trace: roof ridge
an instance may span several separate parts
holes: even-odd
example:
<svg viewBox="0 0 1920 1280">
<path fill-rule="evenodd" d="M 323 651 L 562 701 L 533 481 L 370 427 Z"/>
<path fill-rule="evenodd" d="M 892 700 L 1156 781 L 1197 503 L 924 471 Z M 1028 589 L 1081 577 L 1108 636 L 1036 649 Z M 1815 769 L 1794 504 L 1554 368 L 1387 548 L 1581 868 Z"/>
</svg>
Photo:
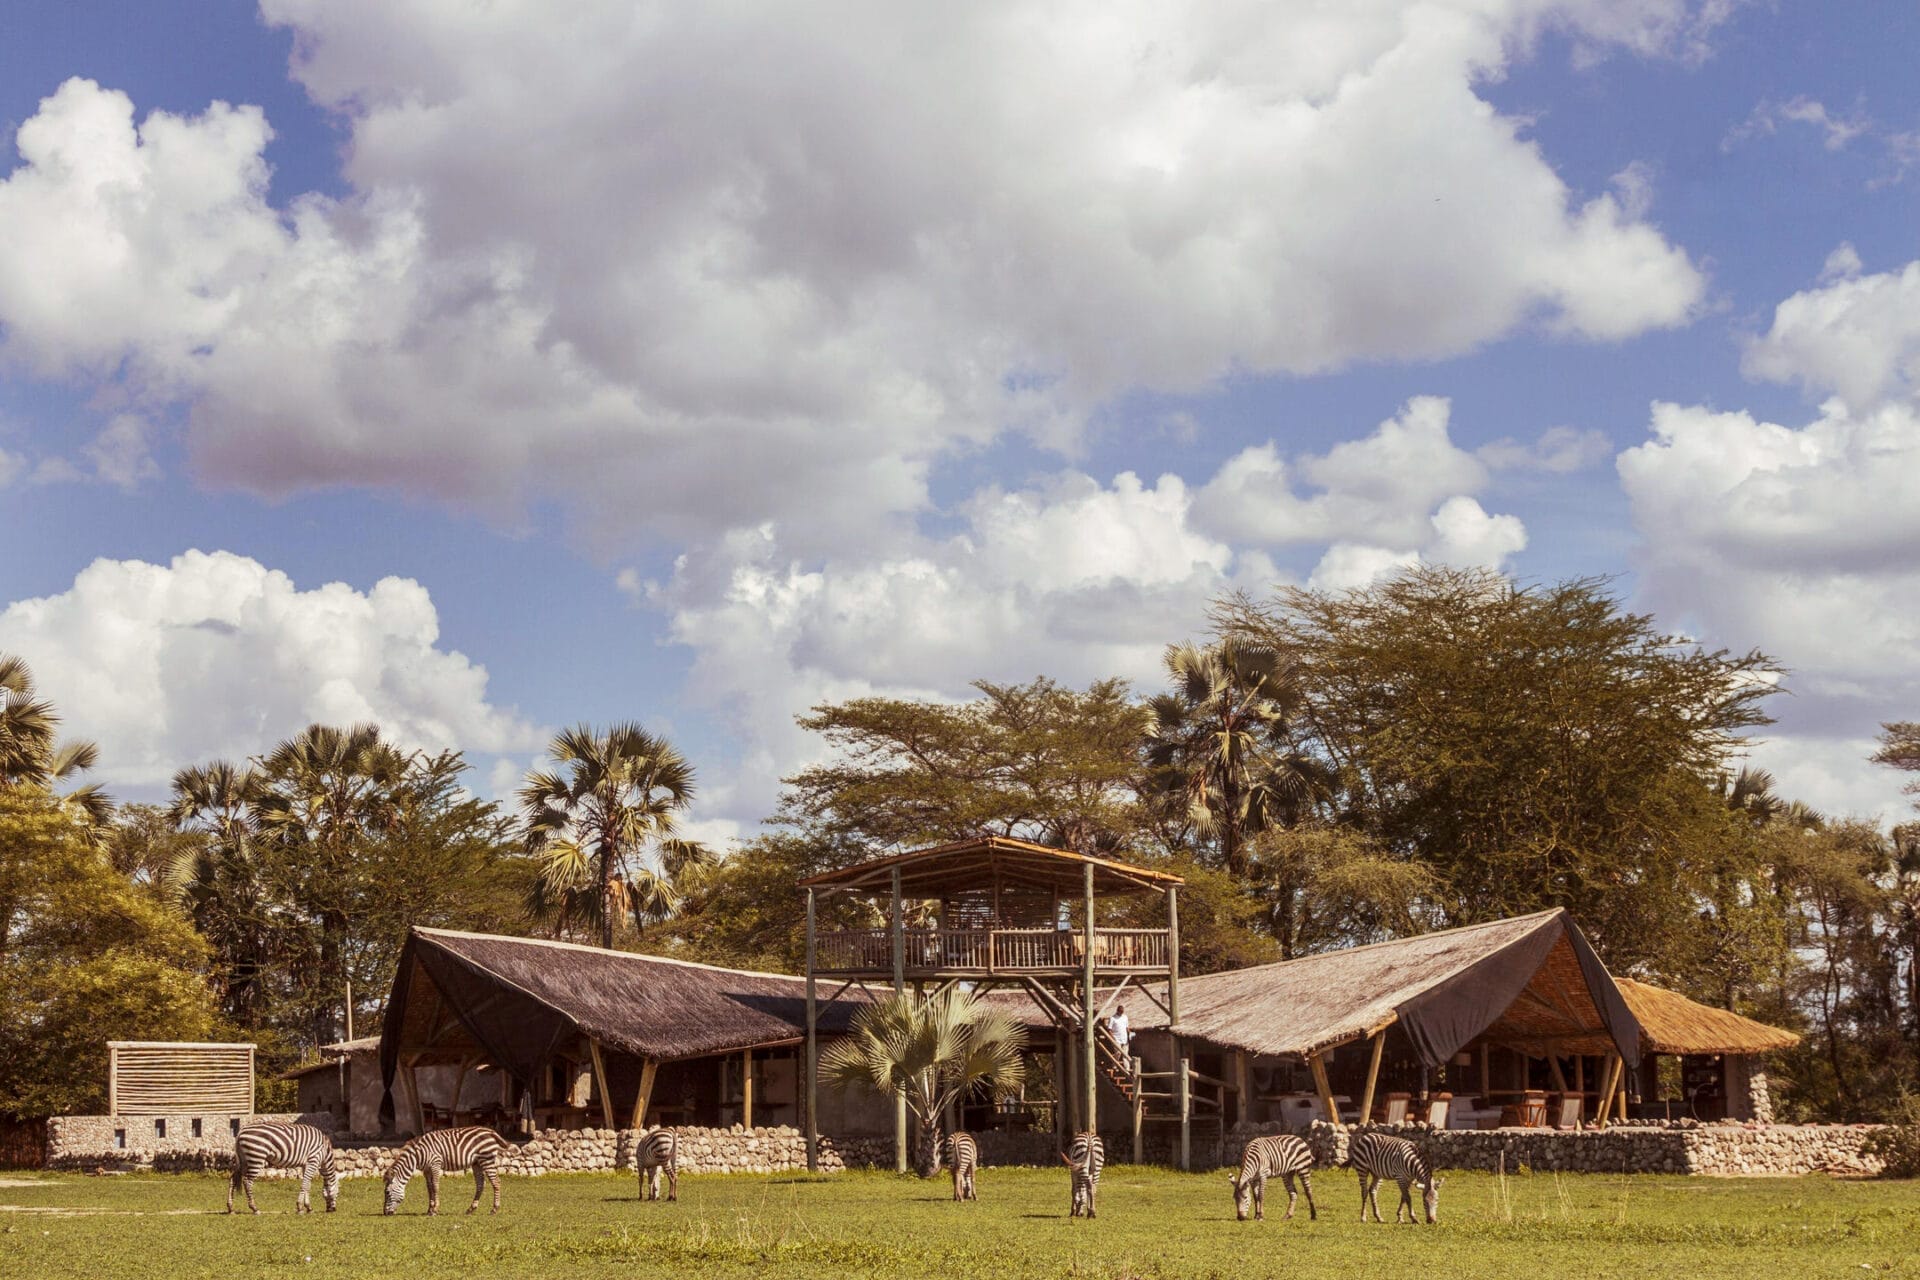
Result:
<svg viewBox="0 0 1920 1280">
<path fill-rule="evenodd" d="M 805 983 L 804 975 L 783 974 L 754 970 L 744 970 L 649 953 L 627 952 L 550 939 L 413 926 L 411 931 L 422 936 L 441 938 L 449 937 L 540 946 L 561 950 L 579 951 L 600 956 L 668 965 L 730 975 Z"/>
<path fill-rule="evenodd" d="M 1234 969 L 1218 971 L 1221 973 L 1243 974 L 1335 956 L 1343 957 L 1370 950 L 1472 932 L 1566 913 L 1566 907 L 1555 907 L 1524 915 L 1474 923 L 1441 930 L 1326 951 Z M 1188 978 L 1189 982 L 1200 981 L 1216 974 L 1205 974 Z"/>
</svg>

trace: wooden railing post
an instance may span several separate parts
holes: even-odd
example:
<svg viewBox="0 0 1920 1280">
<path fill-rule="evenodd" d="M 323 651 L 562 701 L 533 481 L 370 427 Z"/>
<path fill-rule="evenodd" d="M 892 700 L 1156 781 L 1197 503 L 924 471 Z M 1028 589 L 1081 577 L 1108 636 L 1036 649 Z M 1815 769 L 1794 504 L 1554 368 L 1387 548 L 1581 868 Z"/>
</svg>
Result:
<svg viewBox="0 0 1920 1280">
<path fill-rule="evenodd" d="M 1332 1095 L 1323 1056 L 1317 1053 L 1309 1057 L 1309 1063 L 1315 1085 L 1330 1123 L 1337 1126 L 1342 1122 L 1337 1107 Z"/>
<path fill-rule="evenodd" d="M 904 928 L 901 875 L 897 865 L 891 871 L 891 900 L 892 912 L 891 925 L 894 993 L 897 999 L 905 994 L 904 964 Z M 895 1091 L 895 1154 L 896 1172 L 904 1174 L 908 1167 L 907 1142 L 907 1109 L 905 1091 L 901 1089 Z"/>
<path fill-rule="evenodd" d="M 1139 1057 L 1131 1057 L 1132 1112 L 1132 1162 L 1137 1165 L 1143 1163 L 1143 1125 L 1144 1121 L 1143 1064 Z"/>
<path fill-rule="evenodd" d="M 1179 1122 L 1179 1161 L 1182 1171 L 1191 1171 L 1191 1062 L 1187 1057 L 1181 1056 L 1178 1061 L 1176 1081 L 1176 1100 Z"/>
<path fill-rule="evenodd" d="M 819 1167 L 818 1151 L 817 1090 L 818 1078 L 816 944 L 816 911 L 815 888 L 806 889 L 806 958 L 805 1095 L 805 1137 L 808 1172 L 817 1172 Z"/>
</svg>

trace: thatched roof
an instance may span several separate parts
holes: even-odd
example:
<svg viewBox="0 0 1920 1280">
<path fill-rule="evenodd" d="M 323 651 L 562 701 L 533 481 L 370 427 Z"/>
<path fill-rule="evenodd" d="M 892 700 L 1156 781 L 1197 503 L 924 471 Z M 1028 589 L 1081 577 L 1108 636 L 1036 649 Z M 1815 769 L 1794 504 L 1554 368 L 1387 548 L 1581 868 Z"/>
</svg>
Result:
<svg viewBox="0 0 1920 1280">
<path fill-rule="evenodd" d="M 1628 979 L 1619 979 L 1617 984 L 1643 1030 L 1643 1048 L 1649 1052 L 1669 1054 L 1747 1054 L 1762 1053 L 1791 1047 L 1802 1039 L 1798 1034 L 1694 1001 L 1674 991 Z"/>
<path fill-rule="evenodd" d="M 800 881 L 802 888 L 829 888 L 868 893 L 890 891 L 892 872 L 900 871 L 903 896 L 915 898 L 937 898 L 953 892 L 999 883 L 1024 886 L 1071 898 L 1084 892 L 1086 868 L 1093 868 L 1095 894 L 1105 896 L 1164 889 L 1184 883 L 1179 876 L 1093 856 L 1001 836 L 983 836 L 868 861 Z"/>
<path fill-rule="evenodd" d="M 797 977 L 738 970 L 544 940 L 415 928 L 405 943 L 381 1038 L 382 1067 L 389 1079 L 402 1053 L 451 1058 L 475 1051 L 526 1080 L 557 1049 L 585 1035 L 608 1050 L 665 1061 L 791 1043 L 805 1036 L 805 979 Z M 826 1003 L 835 988 L 822 983 L 819 1025 L 823 1032 L 845 1031 L 854 1007 L 868 998 L 859 988 Z"/>
<path fill-rule="evenodd" d="M 1631 1061 L 1638 1058 L 1638 1026 L 1612 980 L 1564 910 L 1556 910 L 1181 981 L 1180 1034 L 1255 1053 L 1304 1057 L 1398 1024 L 1422 1059 L 1437 1066 L 1482 1034 L 1532 1053 L 1621 1052 Z M 1129 1006 L 1136 1028 L 1165 1027 L 1165 1014 L 1143 999 Z M 1154 992 L 1164 1000 L 1164 985 L 1153 984 Z"/>
</svg>

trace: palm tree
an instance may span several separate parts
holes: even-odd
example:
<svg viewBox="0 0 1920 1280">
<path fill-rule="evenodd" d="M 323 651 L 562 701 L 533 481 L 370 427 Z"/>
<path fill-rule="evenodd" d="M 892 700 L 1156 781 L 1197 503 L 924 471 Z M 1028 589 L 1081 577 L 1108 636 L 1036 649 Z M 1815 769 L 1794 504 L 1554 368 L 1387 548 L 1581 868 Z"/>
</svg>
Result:
<svg viewBox="0 0 1920 1280">
<path fill-rule="evenodd" d="M 362 883 L 356 866 L 367 843 L 396 831 L 402 825 L 405 793 L 413 757 L 383 740 L 377 725 L 365 724 L 344 728 L 316 724 L 280 744 L 260 762 L 261 785 L 248 810 L 258 837 L 270 845 L 286 900 L 298 904 L 317 935 L 317 962 L 303 978 L 310 995 L 315 1043 L 324 1044 L 334 1037 L 336 1002 L 348 999 L 345 947 Z"/>
<path fill-rule="evenodd" d="M 97 744 L 83 740 L 56 742 L 55 729 L 60 720 L 51 703 L 36 696 L 31 670 L 16 656 L 0 654 L 0 786 L 29 788 L 49 793 L 62 811 L 81 827 L 90 842 L 97 843 L 104 837 L 113 812 L 113 803 L 98 784 L 85 784 L 55 795 L 53 786 L 97 766 L 99 754 Z"/>
<path fill-rule="evenodd" d="M 538 861 L 540 871 L 527 897 L 530 914 L 551 923 L 556 934 L 582 923 L 597 928 L 601 946 L 612 948 L 617 920 L 631 919 L 636 930 L 675 914 L 691 880 L 714 860 L 708 850 L 677 835 L 677 818 L 691 803 L 695 786 L 693 768 L 669 742 L 634 723 L 622 723 L 600 734 L 584 724 L 558 734 L 548 752 L 566 771 L 530 771 L 520 793 L 526 848 Z"/>
<path fill-rule="evenodd" d="M 1327 788 L 1325 770 L 1292 742 L 1291 721 L 1299 709 L 1300 693 L 1293 669 L 1276 650 L 1228 639 L 1205 649 L 1191 644 L 1169 645 L 1163 659 L 1172 688 L 1150 699 L 1147 760 L 1156 789 L 1201 835 L 1216 840 L 1225 868 L 1238 878 L 1248 872 L 1248 839 L 1275 825 L 1293 825 Z"/>
<path fill-rule="evenodd" d="M 264 795 L 265 781 L 256 769 L 218 761 L 177 771 L 172 782 L 174 801 L 168 813 L 176 829 L 200 837 L 168 870 L 168 885 L 214 950 L 225 987 L 225 1012 L 243 1025 L 252 1025 L 259 989 L 272 954 L 273 913 L 257 853 L 254 808 Z"/>
<path fill-rule="evenodd" d="M 917 1167 L 921 1177 L 931 1177 L 939 1169 L 942 1116 L 948 1104 L 979 1088 L 1005 1093 L 1017 1089 L 1024 1080 L 1025 1029 L 1004 1012 L 988 1008 L 975 994 L 955 988 L 925 1002 L 905 993 L 863 1007 L 854 1017 L 849 1036 L 825 1048 L 820 1065 L 828 1082 L 842 1089 L 861 1084 L 883 1095 L 902 1092 L 919 1128 Z"/>
</svg>

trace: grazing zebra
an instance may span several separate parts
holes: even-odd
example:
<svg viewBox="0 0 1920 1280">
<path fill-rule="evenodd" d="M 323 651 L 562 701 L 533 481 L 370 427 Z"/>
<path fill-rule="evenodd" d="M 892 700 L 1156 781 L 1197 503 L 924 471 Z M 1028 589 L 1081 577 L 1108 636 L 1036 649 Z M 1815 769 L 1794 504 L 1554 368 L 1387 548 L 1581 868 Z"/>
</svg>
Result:
<svg viewBox="0 0 1920 1280">
<path fill-rule="evenodd" d="M 479 1205 L 483 1186 L 491 1184 L 493 1194 L 492 1213 L 500 1209 L 500 1187 L 496 1165 L 507 1144 L 491 1129 L 471 1126 L 431 1131 L 408 1141 L 385 1171 L 384 1215 L 392 1215 L 404 1198 L 407 1183 L 416 1171 L 424 1171 L 429 1195 L 428 1216 L 437 1214 L 440 1173 L 472 1168 L 475 1176 L 475 1195 L 466 1213 L 473 1214 Z"/>
<path fill-rule="evenodd" d="M 1287 1220 L 1292 1218 L 1297 1198 L 1294 1183 L 1297 1175 L 1309 1206 L 1310 1218 L 1318 1220 L 1311 1186 L 1311 1175 L 1314 1159 L 1308 1144 L 1295 1134 L 1282 1134 L 1254 1138 L 1245 1148 L 1238 1176 L 1231 1176 L 1237 1220 L 1246 1220 L 1250 1202 L 1255 1220 L 1264 1219 L 1264 1189 L 1268 1177 L 1284 1178 L 1288 1194 Z"/>
<path fill-rule="evenodd" d="M 947 1145 L 953 1180 L 953 1198 L 956 1202 L 964 1200 L 977 1200 L 975 1177 L 978 1161 L 977 1143 L 971 1134 L 958 1130 L 948 1138 Z"/>
<path fill-rule="evenodd" d="M 1370 1204 L 1375 1222 L 1383 1222 L 1377 1203 L 1377 1187 L 1382 1180 L 1396 1181 L 1402 1197 L 1396 1209 L 1396 1224 L 1404 1211 L 1409 1223 L 1415 1221 L 1411 1200 L 1411 1186 L 1422 1186 L 1424 1211 L 1427 1223 L 1436 1223 L 1441 1180 L 1435 1176 L 1429 1163 L 1414 1144 L 1405 1139 L 1369 1131 L 1354 1138 L 1349 1147 L 1348 1163 L 1358 1174 L 1361 1186 L 1363 1224 L 1367 1219 L 1367 1211 Z"/>
<path fill-rule="evenodd" d="M 1084 1213 L 1091 1221 L 1096 1215 L 1096 1197 L 1098 1181 L 1104 1164 L 1104 1145 L 1097 1133 L 1085 1132 L 1076 1135 L 1071 1141 L 1068 1151 L 1061 1154 L 1061 1158 L 1071 1170 L 1071 1204 L 1070 1217 L 1077 1217 Z"/>
<path fill-rule="evenodd" d="M 647 1132 L 637 1141 L 635 1149 L 635 1162 L 638 1175 L 641 1200 L 660 1200 L 660 1181 L 663 1170 L 667 1181 L 667 1201 L 677 1201 L 677 1134 L 673 1129 L 659 1128 Z"/>
<path fill-rule="evenodd" d="M 323 1195 L 328 1213 L 336 1210 L 339 1176 L 335 1166 L 333 1147 L 329 1136 L 314 1126 L 297 1123 L 268 1122 L 240 1128 L 235 1138 L 235 1160 L 227 1198 L 227 1212 L 232 1214 L 235 1188 L 243 1190 L 249 1211 L 259 1213 L 253 1197 L 253 1182 L 269 1168 L 299 1169 L 301 1174 L 295 1213 L 311 1213 L 310 1184 L 317 1172 L 322 1178 Z"/>
</svg>

